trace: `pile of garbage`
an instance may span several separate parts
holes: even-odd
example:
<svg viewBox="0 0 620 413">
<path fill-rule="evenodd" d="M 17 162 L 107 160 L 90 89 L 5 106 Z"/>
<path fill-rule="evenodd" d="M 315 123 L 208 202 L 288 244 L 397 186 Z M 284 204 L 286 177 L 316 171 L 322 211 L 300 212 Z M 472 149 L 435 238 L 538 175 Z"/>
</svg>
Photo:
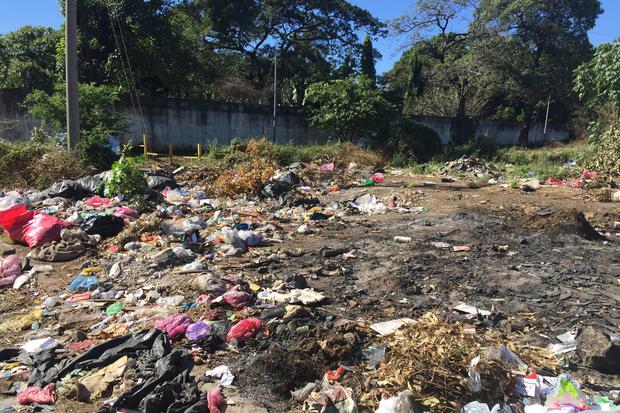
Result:
<svg viewBox="0 0 620 413">
<path fill-rule="evenodd" d="M 224 412 L 242 375 L 264 376 L 268 373 L 238 369 L 238 365 L 271 347 L 274 341 L 291 353 L 303 345 L 310 353 L 323 355 L 314 369 L 324 369 L 323 379 L 298 385 L 300 379 L 291 380 L 284 389 L 296 407 L 313 412 L 333 411 L 354 413 L 365 407 L 382 413 L 411 412 L 417 404 L 430 411 L 483 411 L 483 403 L 500 404 L 503 411 L 527 396 L 530 412 L 554 411 L 567 406 L 573 411 L 612 405 L 613 394 L 586 397 L 572 377 L 561 374 L 561 365 L 550 349 L 512 345 L 517 337 L 503 337 L 492 329 L 495 314 L 463 304 L 449 314 L 431 313 L 412 319 L 344 321 L 323 309 L 336 298 L 355 306 L 345 293 L 310 287 L 308 280 L 323 277 L 353 277 L 344 263 L 357 257 L 355 248 L 322 246 L 318 254 L 325 266 L 279 278 L 272 274 L 291 258 L 306 259 L 295 249 L 277 247 L 291 240 L 302 245 L 327 226 L 344 227 L 346 218 L 394 213 L 423 215 L 427 210 L 414 190 L 406 196 L 391 192 L 383 172 L 352 165 L 340 169 L 332 163 L 298 164 L 257 173 L 242 168 L 224 178 L 182 167 L 172 171 L 145 171 L 151 205 L 143 206 L 124 196 L 105 197 L 101 190 L 102 176 L 89 176 L 76 181 L 63 181 L 42 192 L 27 190 L 7 192 L 0 200 L 0 223 L 7 237 L 20 246 L 0 243 L 0 282 L 4 313 L 0 328 L 9 347 L 0 349 L 1 408 L 87 402 L 92 410 L 156 412 Z M 612 360 L 618 346 L 614 340 L 607 350 Z M 324 195 L 338 193 L 338 201 L 324 202 Z M 470 252 L 470 246 L 453 246 L 454 252 Z M 294 374 L 279 365 L 277 375 Z M 398 236 L 396 242 L 411 242 L 411 238 Z M 438 248 L 449 248 L 451 244 L 433 243 Z M 509 393 L 522 398 L 502 398 Z"/>
<path fill-rule="evenodd" d="M 456 160 L 447 162 L 445 164 L 437 173 L 438 175 L 445 176 L 454 176 L 456 175 L 468 177 L 480 177 L 494 175 L 498 175 L 498 170 L 492 165 L 487 163 L 482 160 L 464 155 L 462 157 Z"/>
</svg>

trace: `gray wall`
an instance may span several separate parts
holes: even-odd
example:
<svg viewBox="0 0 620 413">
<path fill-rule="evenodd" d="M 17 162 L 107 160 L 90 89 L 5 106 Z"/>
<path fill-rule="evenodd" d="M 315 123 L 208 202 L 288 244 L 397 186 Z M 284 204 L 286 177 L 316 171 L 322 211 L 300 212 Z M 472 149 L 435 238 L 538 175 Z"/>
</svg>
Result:
<svg viewBox="0 0 620 413">
<path fill-rule="evenodd" d="M 18 140 L 29 139 L 33 128 L 41 125 L 39 121 L 29 116 L 23 107 L 23 102 L 27 94 L 26 90 L 20 89 L 0 89 L 0 138 L 8 140 Z"/>
<path fill-rule="evenodd" d="M 266 137 L 272 140 L 272 108 L 264 106 L 210 102 L 195 100 L 155 98 L 141 98 L 142 111 L 144 118 L 144 127 L 127 99 L 121 102 L 118 109 L 127 114 L 130 127 L 130 135 L 138 145 L 142 143 L 142 131 L 146 128 L 151 149 L 165 153 L 169 142 L 176 149 L 195 150 L 197 143 L 205 144 L 212 143 L 227 144 L 234 138 Z M 27 115 L 22 105 L 27 92 L 17 89 L 0 89 L 0 138 L 11 140 L 29 139 L 33 127 L 41 125 L 39 121 Z M 278 108 L 276 141 L 280 143 L 312 144 L 325 142 L 328 135 L 318 129 L 309 128 L 302 113 L 296 108 Z M 521 124 L 517 122 L 479 120 L 477 124 L 476 137 L 486 136 L 493 139 L 500 145 L 517 145 Z M 436 131 L 445 145 L 450 142 L 451 118 L 421 117 L 415 119 Z M 548 127 L 546 141 L 565 141 L 570 137 L 566 126 L 552 124 Z M 543 125 L 539 123 L 530 129 L 529 142 L 535 144 L 544 143 Z"/>
<path fill-rule="evenodd" d="M 245 138 L 265 136 L 272 141 L 273 137 L 272 119 L 273 117 L 272 108 L 264 106 L 210 102 L 191 100 L 154 98 L 142 98 L 141 103 L 144 125 L 141 125 L 140 116 L 136 116 L 129 102 L 123 102 L 120 109 L 129 114 L 131 121 L 130 135 L 137 137 L 146 129 L 151 147 L 157 150 L 167 149 L 168 142 L 175 148 L 194 148 L 199 143 L 205 145 L 209 143 L 229 144 L 236 137 Z M 278 108 L 276 139 L 278 143 L 312 144 L 325 142 L 327 137 L 322 131 L 308 127 L 304 115 L 294 108 Z"/>
<path fill-rule="evenodd" d="M 492 138 L 499 145 L 518 145 L 522 123 L 509 121 L 501 121 L 479 120 L 474 135 L 476 137 L 485 137 Z M 569 138 L 569 133 L 566 125 L 548 124 L 546 140 L 544 134 L 544 123 L 537 123 L 531 127 L 529 134 L 529 143 L 534 145 L 552 141 L 567 141 Z M 440 137 L 444 145 L 450 143 L 451 118 L 433 117 L 415 116 L 416 121 L 434 130 Z"/>
</svg>

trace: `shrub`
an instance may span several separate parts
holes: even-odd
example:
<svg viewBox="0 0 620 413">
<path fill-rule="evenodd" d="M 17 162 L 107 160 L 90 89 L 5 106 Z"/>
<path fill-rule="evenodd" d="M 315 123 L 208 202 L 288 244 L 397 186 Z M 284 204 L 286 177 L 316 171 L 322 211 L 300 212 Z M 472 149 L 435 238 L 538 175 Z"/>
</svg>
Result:
<svg viewBox="0 0 620 413">
<path fill-rule="evenodd" d="M 136 161 L 129 155 L 132 149 L 131 145 L 127 145 L 123 150 L 120 159 L 113 164 L 109 174 L 106 178 L 104 182 L 105 195 L 109 197 L 119 195 L 123 195 L 129 198 L 134 198 L 145 194 L 148 190 L 148 186 L 143 173 L 137 166 Z"/>
<path fill-rule="evenodd" d="M 592 153 L 589 155 L 585 161 L 585 166 L 590 169 L 611 174 L 616 176 L 620 175 L 620 128 L 617 126 L 612 126 L 601 136 Z"/>
<path fill-rule="evenodd" d="M 128 128 L 123 114 L 116 111 L 114 106 L 119 100 L 118 91 L 110 86 L 99 86 L 91 84 L 81 84 L 80 89 L 80 123 L 81 137 L 80 142 L 76 149 L 84 161 L 100 170 L 108 169 L 112 163 L 117 157 L 105 147 L 108 136 L 113 135 L 118 136 L 123 134 Z M 39 119 L 58 134 L 64 132 L 66 116 L 65 94 L 63 85 L 59 85 L 51 95 L 39 90 L 35 90 L 27 96 L 25 103 L 30 114 Z"/>
<path fill-rule="evenodd" d="M 364 76 L 353 76 L 346 79 L 314 83 L 308 87 L 304 101 L 304 105 L 308 113 L 308 120 L 311 126 L 323 129 L 333 134 L 334 138 L 352 141 L 356 141 L 363 138 L 372 136 L 393 107 L 384 99 L 380 91 L 374 87 L 373 82 Z"/>
<path fill-rule="evenodd" d="M 406 117 L 402 117 L 392 122 L 389 131 L 389 137 L 385 143 L 384 152 L 394 166 L 406 166 L 418 162 L 428 162 L 436 155 L 442 152 L 443 148 L 440 137 L 435 131 L 414 121 L 410 118 Z M 379 146 L 381 145 L 378 141 L 375 145 Z"/>
<path fill-rule="evenodd" d="M 37 141 L 9 142 L 0 141 L 0 187 L 7 189 L 12 189 L 18 187 L 35 187 L 39 189 L 46 188 L 56 181 L 64 179 L 75 179 L 93 172 L 92 168 L 82 162 L 76 154 L 68 152 L 58 145 L 51 143 L 45 143 Z"/>
</svg>

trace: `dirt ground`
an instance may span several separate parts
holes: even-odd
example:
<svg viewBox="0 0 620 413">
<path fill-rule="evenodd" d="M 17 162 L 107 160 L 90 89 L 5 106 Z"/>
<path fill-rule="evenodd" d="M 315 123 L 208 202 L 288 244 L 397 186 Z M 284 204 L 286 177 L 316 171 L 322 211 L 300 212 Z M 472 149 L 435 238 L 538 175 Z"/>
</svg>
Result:
<svg viewBox="0 0 620 413">
<path fill-rule="evenodd" d="M 542 340 L 540 335 L 551 337 L 579 326 L 600 326 L 612 332 L 620 331 L 620 204 L 600 202 L 587 190 L 544 186 L 531 193 L 463 180 L 447 184 L 434 176 L 403 176 L 387 175 L 385 184 L 369 188 L 357 188 L 321 195 L 321 204 L 354 199 L 368 192 L 382 198 L 392 195 L 429 210 L 420 214 L 392 212 L 376 215 L 347 215 L 336 221 L 317 222 L 310 234 L 296 234 L 297 222 L 279 222 L 293 238 L 258 249 L 261 253 L 216 259 L 215 266 L 222 272 L 240 272 L 261 285 L 302 275 L 310 286 L 326 295 L 326 302 L 311 306 L 305 316 L 270 324 L 258 339 L 240 348 L 238 353 L 218 352 L 210 356 L 204 365 L 195 367 L 193 374 L 199 377 L 208 368 L 222 364 L 228 364 L 236 375 L 235 388 L 224 391 L 231 404 L 226 412 L 283 412 L 300 407 L 290 401 L 290 392 L 322 377 L 325 372 L 343 363 L 354 367 L 368 341 L 355 326 L 404 317 L 415 318 L 431 310 L 448 312 L 461 302 L 494 312 L 494 317 L 485 322 L 506 334 L 521 332 L 524 340 Z M 42 296 L 62 293 L 87 257 L 77 261 L 55 266 L 54 274 L 37 280 L 36 287 L 26 293 L 6 288 L 0 291 L 0 312 L 6 316 L 39 303 Z M 196 296 L 192 289 L 193 274 L 179 276 L 171 273 L 166 275 L 178 291 Z M 97 410 L 97 405 L 61 400 L 54 411 L 83 412 Z M 576 374 L 588 383 L 618 383 L 617 378 L 581 369 Z M 83 323 L 78 319 L 60 319 L 49 322 L 62 324 L 68 329 L 87 326 L 93 318 L 86 315 Z M 2 346 L 15 346 L 23 342 L 26 332 L 2 336 Z M 366 391 L 362 376 L 354 385 L 359 392 Z M 470 246 L 470 252 L 455 252 L 451 246 Z M 411 237 L 411 242 L 397 243 L 394 236 Z M 283 258 L 276 260 L 263 259 L 272 252 Z M 451 248 L 437 248 L 432 242 L 448 243 Z"/>
<path fill-rule="evenodd" d="M 377 322 L 402 317 L 416 317 L 430 310 L 448 310 L 462 302 L 497 312 L 496 326 L 506 332 L 523 331 L 525 337 L 535 337 L 537 333 L 549 336 L 560 334 L 577 326 L 602 325 L 617 332 L 620 327 L 620 257 L 617 252 L 620 235 L 620 205 L 593 201 L 587 191 L 566 188 L 544 187 L 533 193 L 487 185 L 480 186 L 466 181 L 445 184 L 437 177 L 392 177 L 381 187 L 359 188 L 328 195 L 321 199 L 322 204 L 354 198 L 369 192 L 380 198 L 392 194 L 407 199 L 417 199 L 416 205 L 427 207 L 428 212 L 417 214 L 389 212 L 383 215 L 358 215 L 346 217 L 339 225 L 323 224 L 316 234 L 300 236 L 279 246 L 282 251 L 295 251 L 295 255 L 285 262 L 260 267 L 263 273 L 273 274 L 282 279 L 296 273 L 305 275 L 310 287 L 324 292 L 329 298 L 328 303 L 317 307 L 314 320 L 327 320 L 322 327 L 328 330 L 349 321 Z M 314 352 L 307 338 L 291 336 L 288 331 L 282 332 L 282 342 L 277 332 L 258 348 L 247 349 L 234 366 L 239 370 L 239 386 L 243 393 L 269 411 L 285 411 L 290 408 L 288 392 L 320 377 L 327 367 L 334 368 L 342 361 L 354 362 L 362 343 L 346 340 L 335 344 L 336 354 L 320 354 L 313 360 L 306 356 Z M 320 251 L 325 248 L 353 250 L 355 258 L 322 258 Z M 431 242 L 471 246 L 470 253 L 432 247 Z M 593 239 L 588 222 L 607 238 Z M 412 237 L 412 243 L 396 243 L 394 236 Z M 618 382 L 617 377 L 598 377 L 592 381 Z M 320 340 L 321 332 L 317 331 L 315 341 Z"/>
</svg>

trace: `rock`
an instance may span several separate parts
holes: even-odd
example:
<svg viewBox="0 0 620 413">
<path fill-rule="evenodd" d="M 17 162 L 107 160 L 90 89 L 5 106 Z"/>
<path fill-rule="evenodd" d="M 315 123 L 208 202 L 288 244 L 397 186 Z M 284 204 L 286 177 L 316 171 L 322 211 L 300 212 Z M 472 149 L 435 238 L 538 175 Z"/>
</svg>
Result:
<svg viewBox="0 0 620 413">
<path fill-rule="evenodd" d="M 202 274 L 198 276 L 194 279 L 194 285 L 201 293 L 208 294 L 213 294 L 217 296 L 221 295 L 227 291 L 226 286 L 222 282 L 222 281 L 212 274 Z"/>
<path fill-rule="evenodd" d="M 165 264 L 171 260 L 175 257 L 175 253 L 171 248 L 167 248 L 154 254 L 150 257 L 153 262 L 157 264 Z"/>
<path fill-rule="evenodd" d="M 286 311 L 285 307 L 279 306 L 277 307 L 268 308 L 264 310 L 263 311 L 261 315 L 261 319 L 266 320 L 283 317 L 286 313 Z"/>
<path fill-rule="evenodd" d="M 296 274 L 289 276 L 287 279 L 287 283 L 292 285 L 294 287 L 292 288 L 301 289 L 308 288 L 308 286 L 307 282 L 305 278 L 302 274 Z"/>
<path fill-rule="evenodd" d="M 612 374 L 620 374 L 620 345 L 613 343 L 608 335 L 593 327 L 589 326 L 582 330 L 577 339 L 577 352 L 583 364 L 588 367 L 599 371 L 603 373 Z"/>
<path fill-rule="evenodd" d="M 0 242 L 0 256 L 6 256 L 10 255 L 15 254 L 15 247 L 10 245 L 3 242 Z"/>
</svg>

